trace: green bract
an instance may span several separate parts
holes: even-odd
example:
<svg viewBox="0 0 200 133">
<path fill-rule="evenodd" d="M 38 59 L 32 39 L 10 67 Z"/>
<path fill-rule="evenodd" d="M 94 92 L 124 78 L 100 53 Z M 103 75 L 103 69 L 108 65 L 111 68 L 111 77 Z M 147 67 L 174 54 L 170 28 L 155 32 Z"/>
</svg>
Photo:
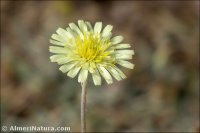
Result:
<svg viewBox="0 0 200 133">
<path fill-rule="evenodd" d="M 66 29 L 58 28 L 55 34 L 51 35 L 50 43 L 54 45 L 49 47 L 49 51 L 55 54 L 50 57 L 51 62 L 57 62 L 62 67 L 58 68 L 64 73 L 67 73 L 68 76 L 74 78 L 79 72 L 78 82 L 84 82 L 87 78 L 89 73 L 91 73 L 93 80 L 95 85 L 101 85 L 101 75 L 105 79 L 108 84 L 113 83 L 113 79 L 112 79 L 111 75 L 117 80 L 121 80 L 127 77 L 124 74 L 116 65 L 117 64 L 130 69 L 133 69 L 134 65 L 126 60 L 132 59 L 132 55 L 134 55 L 134 51 L 129 49 L 131 46 L 127 44 L 120 43 L 124 40 L 122 36 L 118 36 L 112 37 L 112 32 L 113 26 L 109 25 L 102 29 L 102 22 L 97 22 L 93 28 L 90 22 L 85 22 L 82 20 L 78 20 L 78 27 L 75 23 L 70 23 Z"/>
</svg>

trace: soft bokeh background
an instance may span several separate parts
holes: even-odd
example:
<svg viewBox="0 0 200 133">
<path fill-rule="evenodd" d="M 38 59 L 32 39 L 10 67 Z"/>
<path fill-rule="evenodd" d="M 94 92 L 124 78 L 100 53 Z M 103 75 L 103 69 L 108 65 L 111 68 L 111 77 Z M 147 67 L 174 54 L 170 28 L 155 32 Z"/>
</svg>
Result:
<svg viewBox="0 0 200 133">
<path fill-rule="evenodd" d="M 72 131 L 80 131 L 80 100 L 81 88 L 76 79 L 69 78 L 58 70 L 59 66 L 55 63 L 51 63 L 49 59 L 50 54 L 48 50 L 50 36 L 59 27 L 65 28 L 69 22 L 75 22 L 79 19 L 92 21 L 93 26 L 96 21 L 102 21 L 104 25 L 109 24 L 115 26 L 113 31 L 115 35 L 123 35 L 126 43 L 130 43 L 136 54 L 135 54 L 132 62 L 136 65 L 134 70 L 123 69 L 128 79 L 108 85 L 104 82 L 103 86 L 95 87 L 90 79 L 88 90 L 87 127 L 88 131 L 99 131 L 103 132 L 108 131 L 153 132 L 157 131 L 176 132 L 195 132 L 199 131 L 199 12 L 199 1 L 166 1 L 162 2 L 156 1 L 111 1 L 107 2 L 91 1 L 82 2 L 76 1 L 20 1 L 16 2 L 12 1 L 1 1 L 1 120 L 2 124 L 7 126 L 11 125 L 26 126 L 32 125 L 55 126 L 70 126 Z"/>
</svg>

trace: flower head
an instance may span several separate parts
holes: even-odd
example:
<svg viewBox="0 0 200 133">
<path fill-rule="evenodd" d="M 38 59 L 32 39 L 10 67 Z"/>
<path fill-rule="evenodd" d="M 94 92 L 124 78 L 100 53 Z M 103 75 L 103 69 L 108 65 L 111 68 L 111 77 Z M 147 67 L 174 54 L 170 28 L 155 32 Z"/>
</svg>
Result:
<svg viewBox="0 0 200 133">
<path fill-rule="evenodd" d="M 58 28 L 56 32 L 57 34 L 52 34 L 50 41 L 54 46 L 50 46 L 49 49 L 50 52 L 55 54 L 50 57 L 51 62 L 57 62 L 62 67 L 58 68 L 64 73 L 67 73 L 68 76 L 74 78 L 79 72 L 78 82 L 85 82 L 90 72 L 95 85 L 101 85 L 101 75 L 105 79 L 108 84 L 113 82 L 111 75 L 117 80 L 120 80 L 126 78 L 125 74 L 115 65 L 118 64 L 129 69 L 133 69 L 134 65 L 126 60 L 132 59 L 132 55 L 134 54 L 134 50 L 127 49 L 131 46 L 128 44 L 120 43 L 124 40 L 122 36 L 118 36 L 112 37 L 112 32 L 113 26 L 109 25 L 102 29 L 102 22 L 97 22 L 93 28 L 90 22 L 85 22 L 82 20 L 78 20 L 78 27 L 75 23 L 70 23 L 66 29 Z"/>
</svg>

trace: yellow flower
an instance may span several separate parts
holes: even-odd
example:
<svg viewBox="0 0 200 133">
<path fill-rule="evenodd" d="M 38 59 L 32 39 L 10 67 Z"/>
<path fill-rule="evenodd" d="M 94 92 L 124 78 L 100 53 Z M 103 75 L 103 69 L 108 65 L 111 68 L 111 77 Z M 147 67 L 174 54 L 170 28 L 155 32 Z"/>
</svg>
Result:
<svg viewBox="0 0 200 133">
<path fill-rule="evenodd" d="M 111 75 L 117 80 L 121 80 L 127 77 L 124 74 L 116 65 L 118 64 L 129 69 L 133 69 L 134 65 L 126 60 L 131 60 L 134 53 L 134 51 L 127 48 L 130 48 L 130 44 L 120 43 L 124 40 L 122 36 L 118 36 L 112 37 L 112 32 L 113 26 L 108 24 L 103 30 L 102 27 L 102 22 L 97 22 L 93 28 L 90 22 L 85 22 L 82 20 L 78 20 L 78 27 L 75 23 L 70 23 L 66 29 L 58 28 L 56 32 L 57 34 L 52 34 L 50 41 L 54 46 L 50 46 L 49 49 L 50 52 L 55 54 L 50 57 L 51 62 L 57 62 L 62 67 L 58 68 L 64 73 L 67 73 L 68 76 L 74 78 L 79 72 L 78 81 L 79 82 L 83 83 L 87 78 L 90 72 L 95 85 L 101 85 L 101 75 L 105 79 L 108 84 L 113 83 L 113 79 L 112 79 Z"/>
</svg>

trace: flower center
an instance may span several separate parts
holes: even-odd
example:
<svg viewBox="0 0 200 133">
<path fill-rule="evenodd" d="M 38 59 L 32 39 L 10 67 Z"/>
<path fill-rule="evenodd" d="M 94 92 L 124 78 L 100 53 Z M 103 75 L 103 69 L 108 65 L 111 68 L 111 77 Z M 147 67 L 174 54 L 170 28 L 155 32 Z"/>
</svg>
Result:
<svg viewBox="0 0 200 133">
<path fill-rule="evenodd" d="M 110 43 L 107 40 L 103 39 L 100 38 L 99 35 L 95 35 L 92 33 L 91 33 L 87 35 L 85 33 L 84 35 L 84 39 L 82 39 L 79 37 L 76 38 L 76 53 L 83 59 L 87 61 L 100 62 L 105 58 L 108 56 L 109 56 L 110 52 L 105 50 L 108 48 L 108 47 Z"/>
</svg>

